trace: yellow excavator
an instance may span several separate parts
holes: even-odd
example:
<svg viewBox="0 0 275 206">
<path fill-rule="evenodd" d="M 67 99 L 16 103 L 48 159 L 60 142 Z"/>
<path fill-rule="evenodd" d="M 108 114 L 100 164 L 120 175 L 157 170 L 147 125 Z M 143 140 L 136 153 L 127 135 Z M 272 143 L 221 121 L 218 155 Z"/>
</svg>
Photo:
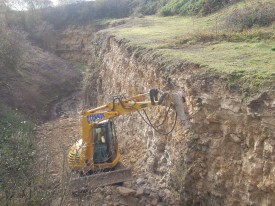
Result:
<svg viewBox="0 0 275 206">
<path fill-rule="evenodd" d="M 149 93 L 142 94 L 129 98 L 125 98 L 122 96 L 118 96 L 114 97 L 113 101 L 105 105 L 89 110 L 82 112 L 82 139 L 78 140 L 70 149 L 68 155 L 68 165 L 71 170 L 76 171 L 80 173 L 80 177 L 71 180 L 71 185 L 76 189 L 90 187 L 95 187 L 119 183 L 131 180 L 132 178 L 131 170 L 124 167 L 120 161 L 120 157 L 121 157 L 114 123 L 112 119 L 119 116 L 152 107 L 161 105 L 166 98 L 167 100 L 169 95 L 167 92 L 163 92 L 158 89 L 151 89 Z M 149 96 L 151 100 L 147 100 Z M 161 94 L 160 98 L 157 97 Z"/>
</svg>

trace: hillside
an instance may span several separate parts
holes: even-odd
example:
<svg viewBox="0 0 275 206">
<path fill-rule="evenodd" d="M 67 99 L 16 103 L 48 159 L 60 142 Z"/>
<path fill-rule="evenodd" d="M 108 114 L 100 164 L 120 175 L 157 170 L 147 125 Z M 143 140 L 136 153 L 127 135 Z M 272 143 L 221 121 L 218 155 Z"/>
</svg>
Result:
<svg viewBox="0 0 275 206">
<path fill-rule="evenodd" d="M 80 71 L 71 64 L 61 59 L 54 55 L 44 51 L 40 48 L 31 44 L 24 36 L 24 34 L 19 34 L 19 31 L 3 27 L 2 30 L 2 35 L 0 41 L 0 46 L 2 53 L 2 61 L 0 65 L 0 70 L 1 74 L 0 81 L 1 81 L 0 88 L 0 104 L 5 105 L 18 110 L 25 114 L 35 121 L 41 121 L 49 119 L 51 117 L 50 110 L 52 105 L 63 97 L 78 89 L 78 85 L 81 78 L 80 75 Z"/>
<path fill-rule="evenodd" d="M 105 31 L 116 35 L 118 39 L 126 39 L 128 45 L 136 48 L 137 53 L 148 50 L 161 60 L 168 59 L 182 61 L 198 64 L 206 74 L 209 72 L 224 79 L 232 89 L 236 89 L 248 96 L 252 93 L 259 91 L 264 86 L 269 86 L 274 89 L 275 72 L 274 49 L 275 42 L 274 29 L 274 23 L 272 26 L 272 20 L 265 20 L 271 23 L 265 22 L 270 26 L 262 27 L 256 23 L 253 28 L 242 29 L 238 24 L 230 21 L 236 21 L 233 16 L 238 14 L 240 19 L 242 15 L 249 15 L 244 11 L 259 8 L 257 12 L 261 14 L 268 12 L 274 11 L 275 1 L 266 1 L 266 4 L 262 3 L 256 3 L 251 5 L 247 5 L 243 2 L 227 7 L 216 13 L 205 17 L 159 17 L 153 16 L 124 20 L 124 24 Z M 262 4 L 266 5 L 261 8 L 258 7 Z M 239 24 L 246 24 L 245 20 Z M 269 8 L 273 6 L 273 10 Z"/>
<path fill-rule="evenodd" d="M 13 28 L 1 22 L 0 35 L 0 133 L 0 157 L 1 161 L 0 166 L 0 205 L 15 205 L 19 204 L 30 205 L 34 201 L 32 197 L 28 198 L 22 194 L 22 191 L 28 190 L 30 182 L 35 182 L 37 177 L 33 175 L 36 166 L 33 160 L 35 140 L 34 125 L 42 123 L 56 117 L 56 111 L 53 111 L 57 103 L 79 89 L 81 78 L 81 72 L 72 64 L 44 50 L 33 44 L 26 37 L 26 33 L 20 29 Z M 19 200 L 21 196 L 25 197 L 22 202 Z"/>
</svg>

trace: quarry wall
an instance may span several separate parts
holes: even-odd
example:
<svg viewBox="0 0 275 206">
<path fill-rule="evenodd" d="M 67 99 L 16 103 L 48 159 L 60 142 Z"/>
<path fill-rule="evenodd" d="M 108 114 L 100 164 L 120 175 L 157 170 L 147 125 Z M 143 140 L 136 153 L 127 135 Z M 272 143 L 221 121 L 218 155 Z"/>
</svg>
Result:
<svg viewBox="0 0 275 206">
<path fill-rule="evenodd" d="M 88 105 L 99 105 L 112 101 L 113 96 L 120 94 L 130 96 L 146 92 L 153 88 L 160 88 L 166 91 L 180 92 L 184 94 L 181 111 L 185 111 L 188 121 L 182 122 L 179 118 L 172 133 L 163 136 L 144 123 L 138 112 L 116 119 L 117 131 L 120 141 L 124 164 L 132 167 L 135 175 L 148 174 L 150 179 L 154 180 L 160 188 L 172 188 L 178 196 L 181 205 L 271 205 L 275 200 L 275 141 L 274 137 L 275 127 L 275 95 L 267 91 L 244 98 L 237 90 L 227 88 L 226 80 L 217 75 L 206 72 L 198 65 L 188 62 L 167 59 L 152 50 L 133 46 L 127 41 L 101 31 L 96 34 L 92 41 L 84 46 L 88 52 L 85 60 L 91 68 L 85 82 L 86 100 Z M 156 126 L 161 123 L 166 114 L 167 108 L 161 107 L 148 111 L 149 117 Z M 175 117 L 173 112 L 169 112 L 166 122 L 158 129 L 164 133 L 169 131 L 172 127 Z M 177 204 L 171 200 L 170 204 Z"/>
<path fill-rule="evenodd" d="M 130 96 L 147 91 L 152 88 L 159 88 L 169 91 L 181 91 L 185 97 L 185 111 L 188 118 L 189 129 L 178 120 L 175 130 L 170 135 L 161 135 L 145 124 L 137 113 L 127 117 L 121 118 L 118 122 L 119 137 L 124 144 L 125 156 L 136 157 L 135 163 L 142 169 L 150 173 L 162 184 L 168 187 L 174 187 L 179 194 L 181 202 L 187 205 L 197 204 L 208 205 L 271 205 L 275 200 L 275 142 L 274 138 L 275 124 L 275 101 L 274 94 L 266 92 L 246 98 L 236 91 L 229 90 L 226 86 L 225 81 L 214 75 L 203 74 L 199 66 L 191 63 L 168 60 L 157 54 L 152 50 L 141 49 L 130 46 L 128 42 L 100 32 L 95 39 L 91 62 L 95 58 L 100 59 L 100 71 L 97 78 L 97 98 L 99 103 L 109 102 L 111 97 L 118 94 L 126 94 Z M 163 108 L 153 110 L 150 117 L 156 124 L 160 122 L 165 113 Z M 166 132 L 171 128 L 173 121 L 173 115 L 169 115 L 168 122 L 160 129 Z M 143 152 L 139 154 L 139 148 L 143 148 Z M 142 163 L 137 162 L 142 159 Z"/>
</svg>

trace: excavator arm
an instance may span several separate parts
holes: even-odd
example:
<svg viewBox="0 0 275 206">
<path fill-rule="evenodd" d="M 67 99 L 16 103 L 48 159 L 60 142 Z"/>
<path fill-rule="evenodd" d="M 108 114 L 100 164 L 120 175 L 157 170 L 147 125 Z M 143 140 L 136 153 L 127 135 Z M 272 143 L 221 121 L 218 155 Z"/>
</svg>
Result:
<svg viewBox="0 0 275 206">
<path fill-rule="evenodd" d="M 102 121 L 123 115 L 130 113 L 135 112 L 139 110 L 154 106 L 154 105 L 151 104 L 151 102 L 129 102 L 123 101 L 121 102 L 117 102 L 106 105 L 106 108 L 111 109 L 110 111 L 102 111 L 98 110 L 94 111 L 87 111 L 82 114 L 86 117 L 87 124 L 88 123 L 91 127 L 94 123 L 98 123 Z"/>
<path fill-rule="evenodd" d="M 101 145 L 99 146 L 95 144 L 95 134 L 97 128 L 112 130 L 112 125 L 108 121 L 119 116 L 124 115 L 144 109 L 161 105 L 165 97 L 167 97 L 167 93 L 164 93 L 157 89 L 153 89 L 148 93 L 142 94 L 129 98 L 125 98 L 122 96 L 118 96 L 114 97 L 113 101 L 105 105 L 93 109 L 87 110 L 82 112 L 82 139 L 75 143 L 71 148 L 68 155 L 68 165 L 72 170 L 79 171 L 83 174 L 91 174 L 98 173 L 98 171 L 103 171 L 107 169 L 115 169 L 120 167 L 117 172 L 113 171 L 107 174 L 105 173 L 105 181 L 100 183 L 95 184 L 94 178 L 85 178 L 94 180 L 88 183 L 94 182 L 93 186 L 98 186 L 107 185 L 108 182 L 111 184 L 115 183 L 116 181 L 129 180 L 131 175 L 129 169 L 121 168 L 120 161 L 120 154 L 118 144 L 116 138 L 113 133 L 107 140 L 108 146 Z M 116 147 L 114 157 L 102 162 L 96 161 L 95 155 L 99 147 L 109 151 L 111 147 Z M 110 178 L 106 183 L 106 180 L 111 174 L 117 178 Z M 157 97 L 160 92 L 162 94 L 160 98 Z M 106 134 L 112 134 L 108 130 Z M 150 101 L 145 99 L 150 97 Z M 100 179 L 103 177 L 101 176 L 96 179 Z M 123 177 L 119 180 L 118 176 Z M 120 174 L 124 172 L 124 176 Z M 113 141 L 115 143 L 109 143 Z"/>
<path fill-rule="evenodd" d="M 144 109 L 149 107 L 161 105 L 161 104 L 168 93 L 163 92 L 158 89 L 151 89 L 149 93 L 147 93 L 138 95 L 127 99 L 123 98 L 123 96 L 118 96 L 114 97 L 113 102 L 107 104 L 103 106 L 83 112 L 82 115 L 86 117 L 88 124 L 92 125 L 93 123 L 97 123 L 104 120 L 113 118 L 122 115 L 134 112 L 138 110 Z M 146 98 L 149 94 L 150 98 L 150 101 L 140 101 L 140 99 Z M 158 93 L 162 94 L 158 102 Z"/>
</svg>

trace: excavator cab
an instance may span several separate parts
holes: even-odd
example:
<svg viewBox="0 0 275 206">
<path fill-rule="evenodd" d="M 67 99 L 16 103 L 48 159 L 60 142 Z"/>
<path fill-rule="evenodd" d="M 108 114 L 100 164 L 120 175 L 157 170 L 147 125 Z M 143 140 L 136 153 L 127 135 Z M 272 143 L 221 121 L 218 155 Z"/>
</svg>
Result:
<svg viewBox="0 0 275 206">
<path fill-rule="evenodd" d="M 81 177 L 70 181 L 70 186 L 72 190 L 80 188 L 88 188 L 108 185 L 132 180 L 131 169 L 125 167 L 120 161 L 120 153 L 114 123 L 110 120 L 116 117 L 148 108 L 161 105 L 168 93 L 164 93 L 157 89 L 151 89 L 150 92 L 131 97 L 126 99 L 124 96 L 118 96 L 114 97 L 113 101 L 105 105 L 93 109 L 87 110 L 82 112 L 82 139 L 73 144 L 68 154 L 68 164 L 69 168 L 80 173 Z M 163 93 L 159 99 L 158 97 L 158 93 Z M 147 98 L 149 93 L 150 100 Z"/>
<path fill-rule="evenodd" d="M 93 133 L 92 137 L 93 135 L 94 154 L 93 158 L 95 164 L 100 163 L 106 163 L 111 162 L 115 159 L 118 147 L 118 143 L 115 130 L 115 126 L 113 122 L 109 120 L 105 120 L 95 125 L 95 126 L 92 131 Z"/>
</svg>

